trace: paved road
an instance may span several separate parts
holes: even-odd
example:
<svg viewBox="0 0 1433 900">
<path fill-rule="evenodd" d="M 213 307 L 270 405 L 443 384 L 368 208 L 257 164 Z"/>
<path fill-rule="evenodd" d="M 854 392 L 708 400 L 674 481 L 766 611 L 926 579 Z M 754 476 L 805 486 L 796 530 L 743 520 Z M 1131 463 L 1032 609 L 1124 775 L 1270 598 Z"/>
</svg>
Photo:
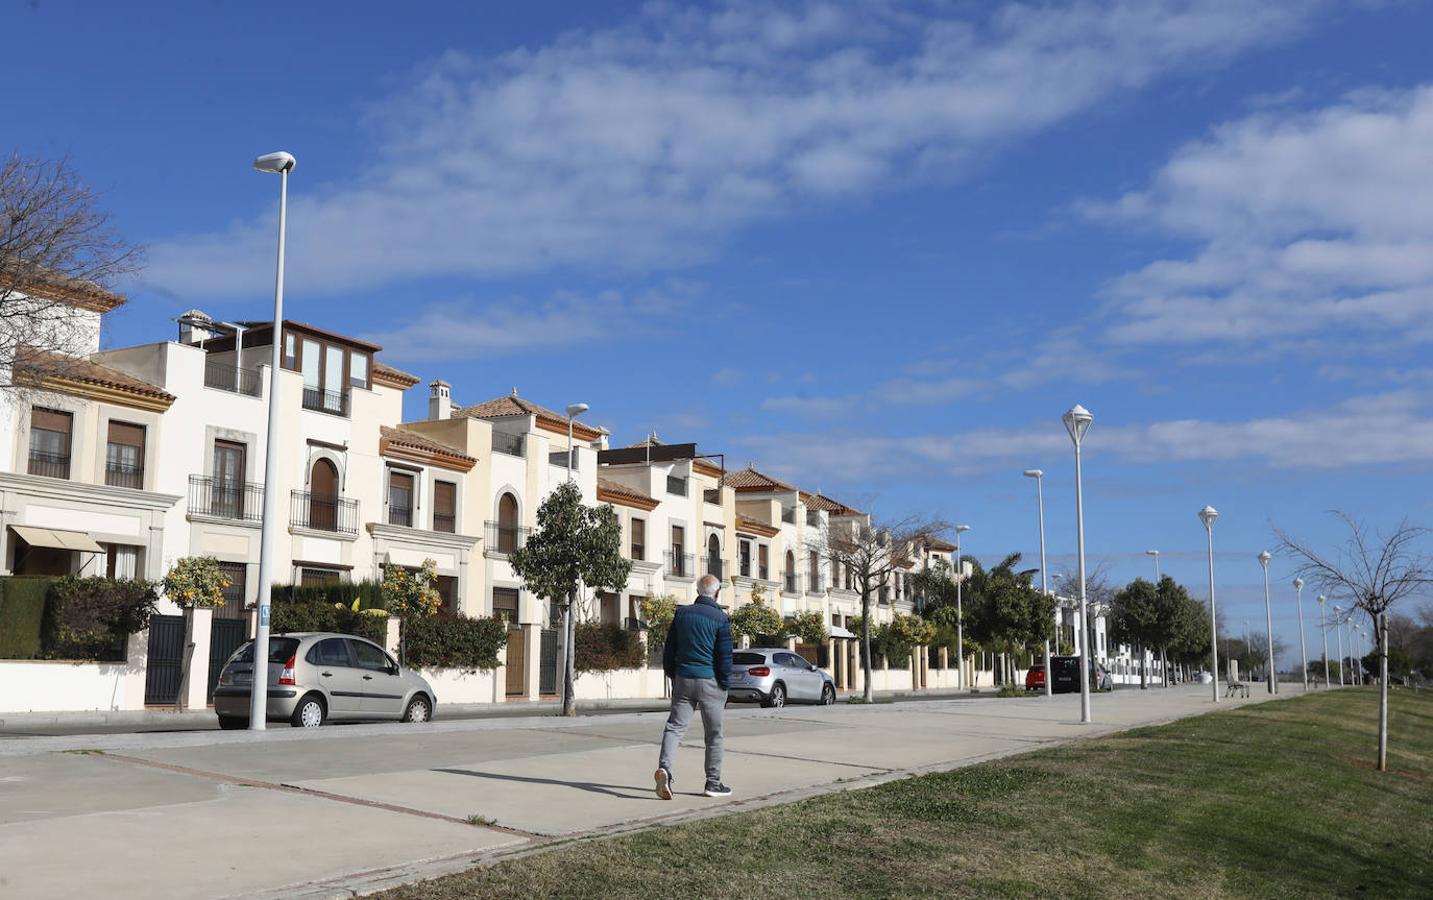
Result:
<svg viewBox="0 0 1433 900">
<path fill-rule="evenodd" d="M 1095 698 L 1096 725 L 1078 724 L 1078 695 L 1002 700 L 951 699 L 869 706 L 793 707 L 785 710 L 733 709 L 729 715 L 725 778 L 737 794 L 721 802 L 701 797 L 699 728 L 679 752 L 675 801 L 659 802 L 650 789 L 662 713 L 626 713 L 566 720 L 549 717 L 440 721 L 421 726 L 367 725 L 309 730 L 43 737 L 0 743 L 0 898 L 335 897 L 453 870 L 570 835 L 612 832 L 772 803 L 981 760 L 1211 710 L 1207 686 L 1120 692 Z M 1259 692 L 1251 700 L 1222 703 L 1221 708 L 1264 700 Z"/>
</svg>

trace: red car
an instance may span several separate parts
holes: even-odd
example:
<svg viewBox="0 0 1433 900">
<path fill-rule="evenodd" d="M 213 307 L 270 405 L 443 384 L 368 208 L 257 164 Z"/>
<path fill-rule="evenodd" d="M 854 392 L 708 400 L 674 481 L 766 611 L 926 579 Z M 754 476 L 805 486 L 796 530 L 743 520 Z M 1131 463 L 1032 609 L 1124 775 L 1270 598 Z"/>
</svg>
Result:
<svg viewBox="0 0 1433 900">
<path fill-rule="evenodd" d="M 1045 673 L 1043 663 L 1032 663 L 1027 672 L 1025 683 L 1025 689 L 1028 691 L 1043 691 L 1045 686 Z"/>
</svg>

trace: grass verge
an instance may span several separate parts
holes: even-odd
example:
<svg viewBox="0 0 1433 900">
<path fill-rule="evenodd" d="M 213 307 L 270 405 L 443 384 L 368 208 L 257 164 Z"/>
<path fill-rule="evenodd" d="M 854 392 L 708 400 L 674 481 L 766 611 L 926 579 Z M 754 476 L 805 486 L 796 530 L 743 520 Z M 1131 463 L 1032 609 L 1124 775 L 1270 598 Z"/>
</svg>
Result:
<svg viewBox="0 0 1433 900">
<path fill-rule="evenodd" d="M 1352 689 L 1245 707 L 955 770 L 614 839 L 588 842 L 386 892 L 385 900 L 509 897 L 770 897 L 774 896 L 941 897 L 1191 897 L 1426 896 L 1433 869 L 1433 692 L 1395 691 L 1391 702 L 1390 773 L 1371 771 L 1377 706 L 1375 689 Z"/>
</svg>

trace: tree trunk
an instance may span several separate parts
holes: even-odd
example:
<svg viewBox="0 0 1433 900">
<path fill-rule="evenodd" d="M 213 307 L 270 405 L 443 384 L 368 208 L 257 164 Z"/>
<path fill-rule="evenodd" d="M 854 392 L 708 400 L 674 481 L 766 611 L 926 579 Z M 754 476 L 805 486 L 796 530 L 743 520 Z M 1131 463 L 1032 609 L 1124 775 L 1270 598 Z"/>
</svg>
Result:
<svg viewBox="0 0 1433 900">
<path fill-rule="evenodd" d="M 873 699 L 872 682 L 872 659 L 870 643 L 870 595 L 869 582 L 863 580 L 862 589 L 862 663 L 864 679 L 863 688 L 863 698 L 866 703 L 871 703 Z"/>
<path fill-rule="evenodd" d="M 1383 612 L 1375 620 L 1379 649 L 1379 695 L 1378 771 L 1387 772 L 1388 704 L 1389 679 L 1388 674 L 1388 648 L 1387 613 Z"/>
<path fill-rule="evenodd" d="M 574 593 L 570 591 L 564 617 L 564 686 L 562 715 L 575 718 L 576 712 L 574 683 L 575 653 L 574 643 L 575 635 Z"/>
<path fill-rule="evenodd" d="M 1141 643 L 1137 645 L 1137 651 L 1139 655 L 1139 660 L 1141 684 L 1141 690 L 1146 690 L 1148 687 L 1148 669 L 1145 646 Z"/>
<path fill-rule="evenodd" d="M 1170 677 L 1169 666 L 1166 649 L 1162 645 L 1160 649 L 1161 673 L 1163 686 L 1166 688 L 1170 687 Z"/>
</svg>

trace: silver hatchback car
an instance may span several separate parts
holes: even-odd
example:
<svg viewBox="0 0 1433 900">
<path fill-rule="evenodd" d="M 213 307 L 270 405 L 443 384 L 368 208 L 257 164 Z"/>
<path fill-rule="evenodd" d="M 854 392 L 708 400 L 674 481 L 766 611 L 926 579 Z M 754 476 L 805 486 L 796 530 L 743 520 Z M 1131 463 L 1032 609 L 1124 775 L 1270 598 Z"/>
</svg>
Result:
<svg viewBox="0 0 1433 900">
<path fill-rule="evenodd" d="M 788 701 L 828 705 L 836 703 L 836 690 L 832 676 L 793 652 L 782 648 L 756 648 L 734 651 L 728 697 L 733 702 L 760 702 L 763 707 L 784 707 Z"/>
<path fill-rule="evenodd" d="M 428 682 L 411 670 L 401 667 L 383 648 L 361 637 L 334 633 L 293 633 L 270 637 L 268 659 L 267 720 L 290 722 L 294 727 L 316 727 L 329 720 L 395 720 L 424 723 L 433 717 L 437 697 Z M 222 729 L 245 728 L 249 722 L 253 675 L 253 641 L 244 643 L 225 663 L 214 692 L 214 707 Z"/>
</svg>

